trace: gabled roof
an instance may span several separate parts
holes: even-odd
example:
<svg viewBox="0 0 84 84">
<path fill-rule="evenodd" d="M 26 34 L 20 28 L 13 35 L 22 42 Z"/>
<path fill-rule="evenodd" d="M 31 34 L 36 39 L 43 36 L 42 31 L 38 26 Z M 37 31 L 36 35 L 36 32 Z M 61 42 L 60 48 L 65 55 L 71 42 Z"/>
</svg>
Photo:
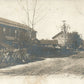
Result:
<svg viewBox="0 0 84 84">
<path fill-rule="evenodd" d="M 27 29 L 27 28 L 31 30 L 31 29 L 33 29 L 28 26 L 24 24 L 22 24 L 18 22 L 13 21 L 3 18 L 0 17 L 0 24 L 8 25 L 9 26 L 13 26 L 18 28 Z"/>
<path fill-rule="evenodd" d="M 63 33 L 63 31 L 60 32 L 51 38 L 53 39 L 57 37 Z"/>
</svg>

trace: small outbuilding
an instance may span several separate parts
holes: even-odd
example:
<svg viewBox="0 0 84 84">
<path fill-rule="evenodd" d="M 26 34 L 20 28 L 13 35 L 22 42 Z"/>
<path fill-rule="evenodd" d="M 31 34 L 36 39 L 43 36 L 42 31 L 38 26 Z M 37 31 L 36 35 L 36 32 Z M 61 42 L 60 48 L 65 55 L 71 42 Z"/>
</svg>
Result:
<svg viewBox="0 0 84 84">
<path fill-rule="evenodd" d="M 39 40 L 40 42 L 40 46 L 43 47 L 50 47 L 55 48 L 55 45 L 56 47 L 58 43 L 57 40 Z"/>
</svg>

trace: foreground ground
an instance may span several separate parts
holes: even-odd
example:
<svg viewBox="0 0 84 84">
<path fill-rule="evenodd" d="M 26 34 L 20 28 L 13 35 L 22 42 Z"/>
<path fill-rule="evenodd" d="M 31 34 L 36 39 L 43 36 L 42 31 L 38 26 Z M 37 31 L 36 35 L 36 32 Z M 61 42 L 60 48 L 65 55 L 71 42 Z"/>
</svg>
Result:
<svg viewBox="0 0 84 84">
<path fill-rule="evenodd" d="M 56 75 L 42 76 L 0 76 L 0 84 L 75 84 L 73 83 L 78 84 L 84 84 L 84 78 L 79 77 L 81 76 L 77 76 L 71 75 L 67 76 L 64 74 L 60 75 Z"/>
<path fill-rule="evenodd" d="M 34 62 L 26 64 L 18 65 L 15 66 L 2 69 L 0 69 L 0 80 L 1 84 L 19 84 L 17 83 L 24 84 L 44 84 L 48 83 L 46 84 L 51 84 L 52 81 L 52 84 L 74 84 L 74 81 L 77 84 L 84 84 L 84 79 L 83 81 L 84 77 L 84 51 L 82 51 L 77 54 L 72 55 L 68 57 L 52 58 L 45 58 L 45 60 Z M 5 82 L 6 81 L 8 82 Z"/>
</svg>

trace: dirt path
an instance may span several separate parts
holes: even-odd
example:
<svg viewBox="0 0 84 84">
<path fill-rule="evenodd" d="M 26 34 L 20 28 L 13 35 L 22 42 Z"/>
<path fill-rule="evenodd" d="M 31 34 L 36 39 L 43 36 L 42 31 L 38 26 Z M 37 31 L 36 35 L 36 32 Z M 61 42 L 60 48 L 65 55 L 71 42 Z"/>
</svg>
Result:
<svg viewBox="0 0 84 84">
<path fill-rule="evenodd" d="M 48 75 L 57 74 L 55 75 L 60 74 L 66 73 L 70 74 L 83 75 L 84 73 L 84 58 L 77 58 L 68 57 L 64 58 L 48 58 L 44 60 L 30 63 L 26 64 L 18 65 L 2 69 L 0 69 L 0 74 L 8 75 L 25 76 L 31 75 L 35 76 L 44 75 Z"/>
<path fill-rule="evenodd" d="M 30 63 L 26 64 L 18 65 L 15 66 L 2 69 L 0 69 L 0 84 L 75 84 L 73 83 L 78 84 L 84 84 L 84 74 L 83 76 L 84 72 L 84 52 L 80 53 L 77 55 L 69 57 L 61 58 L 48 58 L 44 60 Z M 73 74 L 75 75 L 72 75 Z"/>
<path fill-rule="evenodd" d="M 81 76 L 77 76 L 71 75 L 67 76 L 63 74 L 61 75 L 57 75 L 43 76 L 0 76 L 0 84 L 75 84 L 73 83 L 78 84 L 84 84 L 84 78 L 79 77 Z"/>
</svg>

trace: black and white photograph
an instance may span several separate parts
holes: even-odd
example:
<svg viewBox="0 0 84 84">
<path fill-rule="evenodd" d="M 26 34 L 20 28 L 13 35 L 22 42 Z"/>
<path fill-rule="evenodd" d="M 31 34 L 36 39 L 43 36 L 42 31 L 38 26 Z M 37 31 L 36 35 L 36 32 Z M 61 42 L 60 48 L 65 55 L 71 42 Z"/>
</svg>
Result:
<svg viewBox="0 0 84 84">
<path fill-rule="evenodd" d="M 84 0 L 0 0 L 0 84 L 84 84 L 84 33 Z"/>
</svg>

